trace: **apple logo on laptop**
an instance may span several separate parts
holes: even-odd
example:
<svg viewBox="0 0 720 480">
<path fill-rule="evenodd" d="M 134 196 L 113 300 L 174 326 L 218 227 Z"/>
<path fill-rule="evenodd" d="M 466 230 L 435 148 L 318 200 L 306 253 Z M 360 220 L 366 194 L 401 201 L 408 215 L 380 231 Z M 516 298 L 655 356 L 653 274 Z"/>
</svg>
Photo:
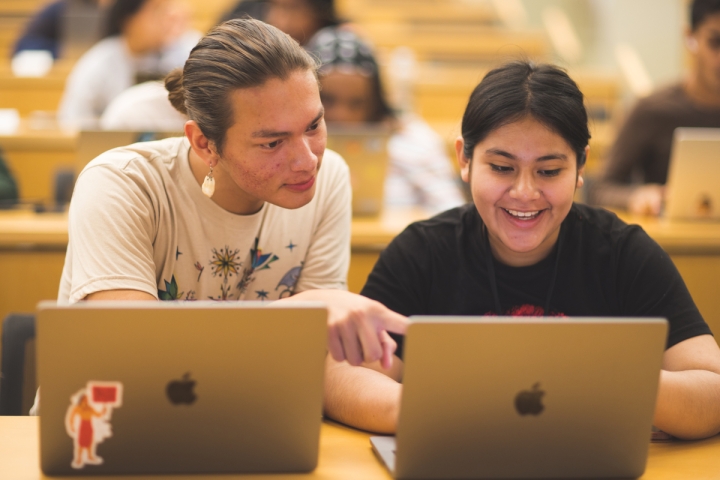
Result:
<svg viewBox="0 0 720 480">
<path fill-rule="evenodd" d="M 197 397 L 194 391 L 194 389 L 196 382 L 190 379 L 190 373 L 188 372 L 183 375 L 182 379 L 172 381 L 167 384 L 166 393 L 171 403 L 176 405 L 183 404 L 189 405 L 195 402 Z"/>
<path fill-rule="evenodd" d="M 544 410 L 544 406 L 542 403 L 542 396 L 546 393 L 542 390 L 540 390 L 540 382 L 533 384 L 532 390 L 524 390 L 518 393 L 515 398 L 515 407 L 520 415 L 525 415 L 529 414 L 534 415 L 539 415 Z"/>
</svg>

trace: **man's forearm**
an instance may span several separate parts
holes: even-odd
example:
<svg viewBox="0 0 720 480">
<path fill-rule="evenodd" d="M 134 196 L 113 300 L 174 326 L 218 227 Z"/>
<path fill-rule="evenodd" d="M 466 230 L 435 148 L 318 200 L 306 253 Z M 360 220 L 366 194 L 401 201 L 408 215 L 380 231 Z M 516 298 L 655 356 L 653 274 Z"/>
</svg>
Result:
<svg viewBox="0 0 720 480">
<path fill-rule="evenodd" d="M 401 384 L 389 377 L 377 371 L 363 367 L 354 367 L 344 362 L 340 363 L 333 360 L 328 356 L 326 368 L 324 407 L 326 415 L 330 418 L 354 427 L 370 431 L 382 433 L 394 433 L 396 429 L 400 403 Z"/>
<path fill-rule="evenodd" d="M 654 426 L 674 436 L 685 439 L 698 439 L 712 436 L 720 432 L 720 375 L 713 372 L 703 370 L 671 371 L 662 370 L 654 420 Z"/>
</svg>

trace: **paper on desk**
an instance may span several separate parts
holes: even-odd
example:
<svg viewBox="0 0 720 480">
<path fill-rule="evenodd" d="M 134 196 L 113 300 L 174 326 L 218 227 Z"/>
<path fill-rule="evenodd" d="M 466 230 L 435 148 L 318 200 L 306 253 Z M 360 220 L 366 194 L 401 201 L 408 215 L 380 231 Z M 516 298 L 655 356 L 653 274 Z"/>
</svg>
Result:
<svg viewBox="0 0 720 480">
<path fill-rule="evenodd" d="M 51 70 L 54 61 L 51 52 L 46 50 L 24 50 L 15 55 L 11 62 L 11 70 L 16 77 L 43 77 Z"/>
<path fill-rule="evenodd" d="M 20 118 L 19 114 L 17 110 L 8 108 L 9 109 L 0 109 L 0 135 L 11 135 L 16 133 L 18 129 L 20 122 Z"/>
</svg>

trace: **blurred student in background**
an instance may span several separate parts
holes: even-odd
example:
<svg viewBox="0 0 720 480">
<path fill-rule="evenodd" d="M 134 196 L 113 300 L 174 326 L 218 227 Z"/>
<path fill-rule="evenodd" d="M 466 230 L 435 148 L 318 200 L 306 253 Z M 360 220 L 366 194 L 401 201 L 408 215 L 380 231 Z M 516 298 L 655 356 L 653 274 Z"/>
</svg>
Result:
<svg viewBox="0 0 720 480">
<path fill-rule="evenodd" d="M 81 57 L 68 78 L 59 109 L 59 119 L 65 125 L 82 128 L 94 128 L 106 107 L 119 94 L 134 84 L 149 80 L 162 78 L 173 69 L 182 66 L 200 37 L 199 33 L 188 29 L 188 12 L 177 0 L 117 0 L 110 6 L 107 18 L 106 36 Z"/>
<path fill-rule="evenodd" d="M 168 98 L 168 92 L 162 82 L 150 81 L 132 86 L 117 96 L 104 111 L 99 123 L 100 129 L 105 130 L 119 130 L 149 132 L 183 132 L 185 123 L 189 119 L 173 107 Z"/>
<path fill-rule="evenodd" d="M 0 208 L 12 206 L 17 203 L 19 194 L 16 182 L 11 172 L 6 163 L 3 152 L 0 148 Z"/>
<path fill-rule="evenodd" d="M 388 142 L 389 165 L 385 186 L 385 206 L 420 206 L 433 214 L 465 203 L 459 184 L 459 178 L 454 172 L 443 141 L 427 124 L 417 117 L 397 118 L 388 105 L 384 97 L 377 63 L 369 46 L 351 31 L 335 28 L 326 28 L 317 33 L 306 47 L 322 62 L 320 70 L 321 97 L 325 111 L 325 117 L 328 122 L 347 123 L 383 122 L 396 129 Z"/>
<path fill-rule="evenodd" d="M 661 212 L 670 159 L 673 131 L 678 127 L 720 127 L 720 0 L 693 0 L 690 9 L 690 29 L 686 34 L 686 43 L 693 61 L 686 78 L 639 101 L 629 115 L 621 129 L 607 159 L 606 168 L 601 181 L 592 189 L 591 199 L 594 203 L 615 208 L 626 209 L 633 213 L 657 215 Z"/>
<path fill-rule="evenodd" d="M 240 0 L 233 9 L 224 16 L 223 21 L 234 18 L 241 18 L 247 15 L 257 19 L 262 20 L 288 34 L 303 46 L 322 28 L 338 25 L 340 22 L 336 14 L 334 0 Z"/>
<path fill-rule="evenodd" d="M 64 20 L 72 0 L 55 0 L 42 8 L 29 22 L 15 44 L 13 52 L 13 56 L 25 50 L 45 50 L 50 52 L 55 60 L 62 55 L 62 47 Z M 109 4 L 109 0 L 82 0 L 90 8 L 103 8 Z"/>
</svg>

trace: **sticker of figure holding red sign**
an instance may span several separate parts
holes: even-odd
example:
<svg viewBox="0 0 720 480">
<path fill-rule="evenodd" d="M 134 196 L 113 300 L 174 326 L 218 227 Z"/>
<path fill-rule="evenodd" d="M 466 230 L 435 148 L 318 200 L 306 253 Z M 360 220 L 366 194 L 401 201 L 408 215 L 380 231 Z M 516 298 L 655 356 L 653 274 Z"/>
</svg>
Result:
<svg viewBox="0 0 720 480">
<path fill-rule="evenodd" d="M 120 407 L 122 403 L 122 384 L 118 382 L 109 382 L 89 381 L 87 385 L 71 397 L 65 421 L 67 433 L 74 441 L 74 456 L 71 466 L 77 469 L 82 468 L 86 465 L 99 465 L 103 463 L 103 459 L 95 454 L 97 445 L 112 435 L 110 423 L 112 409 Z"/>
</svg>

